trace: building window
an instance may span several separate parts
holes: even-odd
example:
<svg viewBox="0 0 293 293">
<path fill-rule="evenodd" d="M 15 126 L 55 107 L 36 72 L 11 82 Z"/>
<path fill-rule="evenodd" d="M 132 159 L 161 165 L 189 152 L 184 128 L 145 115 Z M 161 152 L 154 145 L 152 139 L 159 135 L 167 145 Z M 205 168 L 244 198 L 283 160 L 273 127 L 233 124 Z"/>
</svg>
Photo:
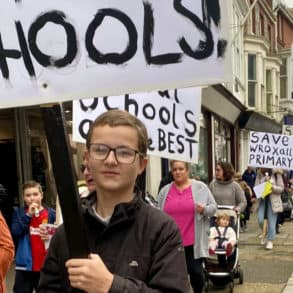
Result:
<svg viewBox="0 0 293 293">
<path fill-rule="evenodd" d="M 267 113 L 271 113 L 273 112 L 272 107 L 273 106 L 272 103 L 272 71 L 270 70 L 266 70 L 266 111 Z"/>
<path fill-rule="evenodd" d="M 282 62 L 280 69 L 280 98 L 283 99 L 287 99 L 287 59 L 283 57 Z"/>
<path fill-rule="evenodd" d="M 259 32 L 261 36 L 262 36 L 266 35 L 264 33 L 264 19 L 263 15 L 260 14 L 260 32 Z"/>
<path fill-rule="evenodd" d="M 282 19 L 278 14 L 278 36 L 279 40 L 283 43 L 284 39 L 283 34 L 283 26 Z"/>
<path fill-rule="evenodd" d="M 248 54 L 248 106 L 251 107 L 255 107 L 256 101 L 256 84 L 257 86 L 256 79 L 256 55 L 252 54 Z"/>
<path fill-rule="evenodd" d="M 268 36 L 269 44 L 272 45 L 272 35 L 270 34 L 272 34 L 271 30 L 271 26 L 269 25 L 268 24 L 267 30 Z"/>
<path fill-rule="evenodd" d="M 256 32 L 256 17 L 255 8 L 253 8 L 251 15 L 251 31 L 255 36 Z M 254 1 L 254 0 L 249 1 L 251 2 L 250 5 L 252 5 Z"/>
</svg>

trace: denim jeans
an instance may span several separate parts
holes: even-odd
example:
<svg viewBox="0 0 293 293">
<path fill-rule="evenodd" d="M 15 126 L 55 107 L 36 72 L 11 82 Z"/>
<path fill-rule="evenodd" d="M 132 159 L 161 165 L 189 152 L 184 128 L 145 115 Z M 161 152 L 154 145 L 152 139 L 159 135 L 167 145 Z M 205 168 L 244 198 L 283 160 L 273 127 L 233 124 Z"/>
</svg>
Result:
<svg viewBox="0 0 293 293">
<path fill-rule="evenodd" d="M 40 272 L 28 271 L 16 270 L 15 277 L 15 281 L 14 285 L 13 290 L 14 293 L 32 293 L 34 289 L 37 290 L 38 285 L 40 276 Z"/>
<path fill-rule="evenodd" d="M 267 240 L 271 241 L 274 240 L 276 233 L 276 231 L 277 213 L 273 213 L 272 209 L 271 202 L 268 197 L 267 204 L 267 208 L 268 230 Z M 259 225 L 261 228 L 262 230 L 264 218 L 265 203 L 265 199 L 261 199 L 259 204 L 258 213 L 258 221 Z"/>
</svg>

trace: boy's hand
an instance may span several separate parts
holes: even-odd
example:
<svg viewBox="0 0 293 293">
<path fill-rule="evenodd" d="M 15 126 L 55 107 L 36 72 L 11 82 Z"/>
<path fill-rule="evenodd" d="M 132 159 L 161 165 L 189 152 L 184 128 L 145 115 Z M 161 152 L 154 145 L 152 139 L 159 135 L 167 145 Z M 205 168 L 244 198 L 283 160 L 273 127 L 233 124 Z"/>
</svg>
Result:
<svg viewBox="0 0 293 293">
<path fill-rule="evenodd" d="M 111 288 L 114 276 L 109 271 L 102 260 L 99 255 L 95 254 L 90 254 L 89 259 L 71 259 L 66 262 L 66 266 L 68 271 L 69 277 L 70 282 L 72 287 L 77 288 L 89 293 L 107 293 Z"/>
<path fill-rule="evenodd" d="M 39 229 L 40 237 L 42 241 L 46 241 L 49 240 L 49 237 L 47 229 L 45 226 L 44 227 L 42 223 L 39 227 Z"/>
<path fill-rule="evenodd" d="M 31 203 L 28 207 L 28 212 L 32 217 L 35 213 L 35 211 L 39 209 L 39 208 L 38 204 L 33 202 L 34 203 Z"/>
</svg>

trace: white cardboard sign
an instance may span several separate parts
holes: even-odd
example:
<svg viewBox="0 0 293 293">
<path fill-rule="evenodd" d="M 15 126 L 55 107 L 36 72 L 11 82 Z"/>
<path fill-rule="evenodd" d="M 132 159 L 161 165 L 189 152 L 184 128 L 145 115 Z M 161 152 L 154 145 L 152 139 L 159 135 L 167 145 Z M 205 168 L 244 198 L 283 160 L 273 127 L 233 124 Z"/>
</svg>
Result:
<svg viewBox="0 0 293 293">
<path fill-rule="evenodd" d="M 196 163 L 198 160 L 198 153 L 200 124 L 201 102 L 201 88 L 187 88 L 185 89 L 136 94 L 114 97 L 95 98 L 84 100 L 77 100 L 73 101 L 73 140 L 79 142 L 85 143 L 85 139 L 90 125 L 96 118 L 100 114 L 110 109 L 120 109 L 125 110 L 134 115 L 144 122 L 147 128 L 150 141 L 148 152 L 150 154 L 171 159 L 176 159 Z"/>
<path fill-rule="evenodd" d="M 250 137 L 248 157 L 248 166 L 258 167 L 277 168 L 291 170 L 293 169 L 293 136 L 283 135 L 270 133 L 256 132 L 250 132 Z"/>
<path fill-rule="evenodd" d="M 232 80 L 230 41 L 231 26 L 228 13 L 231 6 L 231 0 L 198 1 L 192 0 L 122 0 L 85 0 L 81 1 L 67 0 L 0 0 L 1 17 L 0 22 L 0 108 L 39 104 L 98 96 L 110 96 L 128 93 L 180 88 L 206 84 L 213 84 Z"/>
</svg>

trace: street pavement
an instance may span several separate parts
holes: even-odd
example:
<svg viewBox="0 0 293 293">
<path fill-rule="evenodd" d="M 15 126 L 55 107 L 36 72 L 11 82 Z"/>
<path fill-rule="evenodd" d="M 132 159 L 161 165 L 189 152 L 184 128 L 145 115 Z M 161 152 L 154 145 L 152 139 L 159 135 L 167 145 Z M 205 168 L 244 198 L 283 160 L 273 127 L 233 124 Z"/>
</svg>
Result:
<svg viewBox="0 0 293 293">
<path fill-rule="evenodd" d="M 286 220 L 286 221 L 280 229 L 280 234 L 277 234 L 274 244 L 274 248 L 272 251 L 266 250 L 260 244 L 260 239 L 257 237 L 260 232 L 257 224 L 256 213 L 253 213 L 249 222 L 248 223 L 248 230 L 243 233 L 240 233 L 239 246 L 239 262 L 244 274 L 244 283 L 239 286 L 237 278 L 235 281 L 234 293 L 293 293 L 293 221 Z M 12 293 L 12 290 L 14 278 L 14 266 L 12 266 L 7 277 L 7 285 L 8 293 Z M 220 293 L 229 292 L 228 288 L 223 289 L 211 288 L 210 292 Z"/>
</svg>

